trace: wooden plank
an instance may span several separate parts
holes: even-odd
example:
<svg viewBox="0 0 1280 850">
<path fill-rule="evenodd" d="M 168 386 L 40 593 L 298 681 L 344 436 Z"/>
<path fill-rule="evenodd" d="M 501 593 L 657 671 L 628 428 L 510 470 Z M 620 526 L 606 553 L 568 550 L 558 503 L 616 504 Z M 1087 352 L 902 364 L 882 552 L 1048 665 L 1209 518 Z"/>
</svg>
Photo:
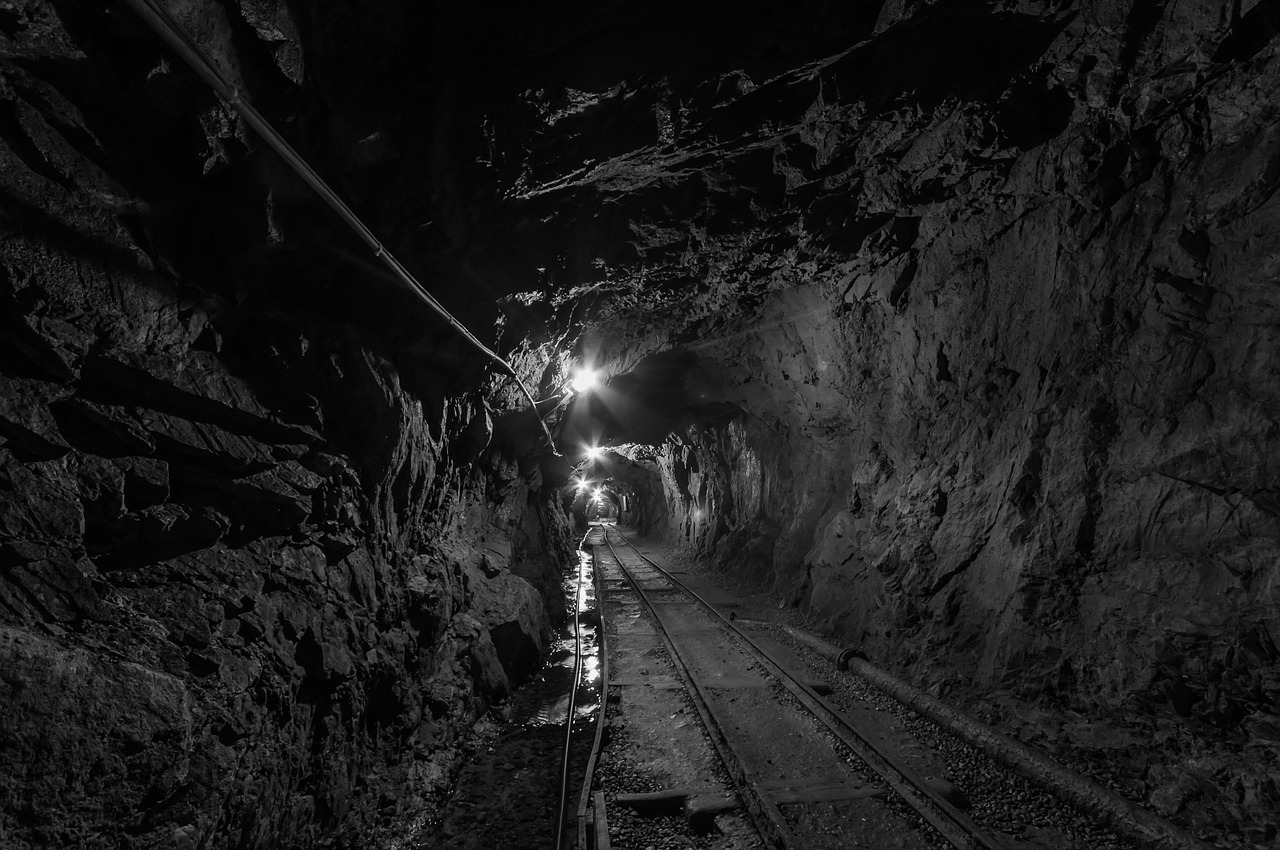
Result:
<svg viewBox="0 0 1280 850">
<path fill-rule="evenodd" d="M 813 780 L 798 780 L 794 779 L 768 780 L 761 782 L 761 786 L 772 800 L 779 805 L 847 801 L 886 796 L 888 792 L 884 788 L 856 784 L 839 779 L 826 779 L 818 778 Z"/>
<path fill-rule="evenodd" d="M 639 814 L 649 816 L 678 815 L 686 805 L 687 800 L 694 797 L 716 795 L 722 793 L 722 789 L 715 786 L 689 786 L 665 789 L 661 791 L 618 794 L 614 795 L 614 805 L 627 807 L 634 810 Z"/>
<path fill-rule="evenodd" d="M 768 687 L 770 683 L 761 677 L 753 678 L 736 678 L 723 677 L 711 679 L 703 683 L 704 687 L 710 690 L 756 688 Z"/>
<path fill-rule="evenodd" d="M 726 792 L 712 794 L 703 794 L 688 797 L 684 804 L 684 816 L 693 831 L 700 834 L 709 833 L 715 829 L 715 816 L 740 808 L 736 795 Z"/>
<path fill-rule="evenodd" d="M 594 850 L 610 850 L 610 843 L 604 794 L 602 791 L 596 791 L 593 796 L 594 806 L 593 804 Z"/>
</svg>

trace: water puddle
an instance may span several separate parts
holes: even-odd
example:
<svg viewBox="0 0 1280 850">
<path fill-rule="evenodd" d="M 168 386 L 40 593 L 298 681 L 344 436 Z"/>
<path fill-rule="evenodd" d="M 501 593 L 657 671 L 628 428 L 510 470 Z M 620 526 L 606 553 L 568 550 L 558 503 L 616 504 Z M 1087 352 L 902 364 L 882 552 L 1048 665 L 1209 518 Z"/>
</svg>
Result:
<svg viewBox="0 0 1280 850">
<path fill-rule="evenodd" d="M 569 613 L 567 622 L 551 646 L 547 662 L 535 678 L 518 689 L 513 699 L 511 722 L 527 727 L 564 724 L 573 696 L 575 720 L 594 716 L 599 709 L 600 671 L 598 628 L 592 558 L 589 551 L 579 551 L 576 569 L 569 571 L 562 584 Z M 575 650 L 579 645 L 582 659 L 574 693 Z M 577 629 L 573 626 L 577 612 Z"/>
<path fill-rule="evenodd" d="M 600 699 L 600 659 L 592 558 L 589 550 L 580 553 L 576 564 L 570 564 L 562 585 L 570 616 L 550 647 L 548 660 L 534 678 L 516 689 L 504 713 L 507 719 L 469 757 L 434 835 L 424 845 L 469 850 L 514 846 L 513 835 L 528 840 L 518 846 L 551 846 L 554 842 L 561 767 L 571 692 L 574 697 L 571 755 L 566 803 L 572 817 L 591 745 Z M 582 653 L 581 665 L 575 665 L 575 651 L 580 642 Z"/>
</svg>

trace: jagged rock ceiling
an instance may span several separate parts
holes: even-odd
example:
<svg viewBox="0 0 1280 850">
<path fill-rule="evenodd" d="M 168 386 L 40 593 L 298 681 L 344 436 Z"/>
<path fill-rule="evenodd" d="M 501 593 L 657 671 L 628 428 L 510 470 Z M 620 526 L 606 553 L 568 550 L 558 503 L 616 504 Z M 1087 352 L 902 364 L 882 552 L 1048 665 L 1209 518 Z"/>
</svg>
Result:
<svg viewBox="0 0 1280 850">
<path fill-rule="evenodd" d="M 361 246 L 120 2 L 0 1 L 0 369 L 6 387 L 0 421 L 1 651 L 33 684 L 11 719 L 9 757 L 25 771 L 49 726 L 40 693 L 119 693 L 96 708 L 58 702 L 70 719 L 51 745 L 71 767 L 30 775 L 23 800 L 4 771 L 5 815 L 41 841 L 68 827 L 56 807 L 81 808 L 73 827 L 103 830 L 103 813 L 123 805 L 140 846 L 178 846 L 202 834 L 257 847 L 422 817 L 446 783 L 459 733 L 537 660 L 566 531 L 557 489 L 581 443 L 633 444 L 616 468 L 647 520 L 808 612 L 820 626 L 922 682 L 997 714 L 1027 703 L 1114 722 L 1113 740 L 1181 741 L 1159 756 L 1099 744 L 1097 758 L 1132 763 L 1151 805 L 1194 826 L 1266 840 L 1265 812 L 1275 810 L 1277 647 L 1277 274 L 1280 270 L 1280 1 L 1006 0 L 508 5 L 183 0 L 169 3 L 197 40 L 447 306 L 549 395 L 580 359 L 604 368 L 609 385 L 550 416 L 569 460 L 542 457 L 518 398 L 440 321 L 383 275 Z M 120 740 L 97 741 L 96 726 L 140 711 L 150 718 Z"/>
</svg>

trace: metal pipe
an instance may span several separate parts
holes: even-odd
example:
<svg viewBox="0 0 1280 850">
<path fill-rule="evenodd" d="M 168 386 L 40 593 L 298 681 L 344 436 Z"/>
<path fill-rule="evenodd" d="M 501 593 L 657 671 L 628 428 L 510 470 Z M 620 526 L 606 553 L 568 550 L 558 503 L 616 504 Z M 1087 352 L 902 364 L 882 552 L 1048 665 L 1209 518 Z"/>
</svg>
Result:
<svg viewBox="0 0 1280 850">
<path fill-rule="evenodd" d="M 559 456 L 550 431 L 537 412 L 537 401 L 511 364 L 489 348 L 443 306 L 381 243 L 365 224 L 307 162 L 243 96 L 239 90 L 225 79 L 190 36 L 170 14 L 153 0 L 124 0 L 179 57 L 256 131 L 367 245 L 377 258 L 381 259 L 396 278 L 414 293 L 471 345 L 515 381 L 529 403 L 554 455 Z"/>
<path fill-rule="evenodd" d="M 835 663 L 838 669 L 843 671 L 848 669 L 848 661 L 858 653 L 854 650 L 840 647 L 803 630 L 787 625 L 783 625 L 784 630 L 798 641 L 805 644 L 819 654 Z"/>
<path fill-rule="evenodd" d="M 1036 750 L 1000 733 L 973 717 L 952 707 L 872 664 L 857 650 L 844 649 L 802 630 L 787 626 L 786 631 L 798 640 L 836 662 L 839 669 L 846 670 L 873 684 L 907 707 L 1059 798 L 1064 799 L 1083 811 L 1099 814 L 1110 826 L 1145 846 L 1181 850 L 1212 850 L 1212 846 L 1171 823 L 1075 771 L 1053 761 Z"/>
</svg>

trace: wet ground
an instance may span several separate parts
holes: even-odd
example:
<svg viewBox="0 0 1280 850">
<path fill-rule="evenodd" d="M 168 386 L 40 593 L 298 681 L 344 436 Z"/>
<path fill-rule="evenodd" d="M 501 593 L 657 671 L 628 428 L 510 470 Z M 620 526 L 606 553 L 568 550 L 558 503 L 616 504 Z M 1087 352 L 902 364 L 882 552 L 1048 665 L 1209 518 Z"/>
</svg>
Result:
<svg viewBox="0 0 1280 850">
<path fill-rule="evenodd" d="M 575 639 L 572 615 L 553 645 L 546 664 L 534 679 L 519 687 L 507 703 L 496 708 L 476 725 L 466 745 L 467 755 L 441 819 L 432 836 L 418 846 L 443 850 L 544 849 L 554 846 L 560 795 L 562 754 L 574 675 Z M 598 647 L 594 613 L 595 600 L 589 552 L 565 582 L 566 601 L 580 612 L 578 635 L 582 643 L 583 656 L 574 703 L 574 739 L 569 786 L 569 807 L 576 807 L 599 700 Z"/>
</svg>

